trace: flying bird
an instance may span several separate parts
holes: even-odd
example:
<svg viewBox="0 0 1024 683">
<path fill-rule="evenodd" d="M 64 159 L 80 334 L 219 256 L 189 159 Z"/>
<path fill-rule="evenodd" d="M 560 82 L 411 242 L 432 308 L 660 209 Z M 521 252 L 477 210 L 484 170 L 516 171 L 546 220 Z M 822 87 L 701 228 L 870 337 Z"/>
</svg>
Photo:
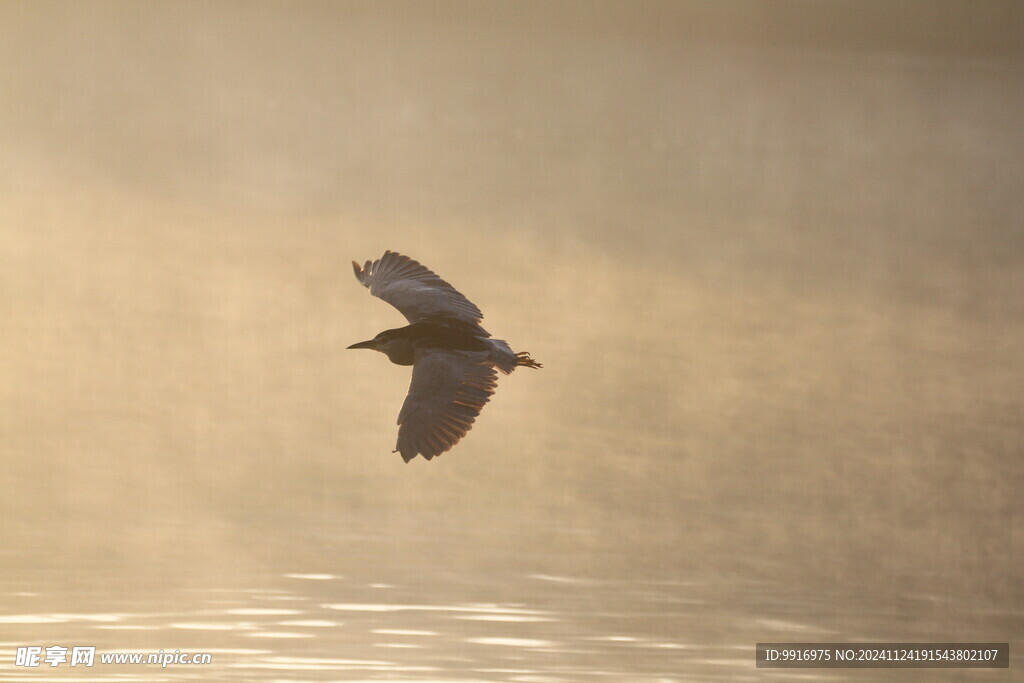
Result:
<svg viewBox="0 0 1024 683">
<path fill-rule="evenodd" d="M 370 340 L 350 345 L 348 349 L 371 349 L 384 353 L 395 364 L 413 366 L 410 388 L 398 417 L 399 430 L 396 450 L 407 463 L 418 454 L 428 460 L 451 449 L 469 430 L 496 387 L 497 370 L 509 375 L 516 367 L 538 368 L 543 367 L 525 352 L 514 353 L 506 341 L 493 338 L 480 324 L 483 316 L 479 308 L 443 279 L 414 259 L 386 250 L 382 257 L 361 266 L 353 260 L 355 277 L 376 296 L 398 309 L 411 324 L 401 328 L 385 330 Z"/>
</svg>

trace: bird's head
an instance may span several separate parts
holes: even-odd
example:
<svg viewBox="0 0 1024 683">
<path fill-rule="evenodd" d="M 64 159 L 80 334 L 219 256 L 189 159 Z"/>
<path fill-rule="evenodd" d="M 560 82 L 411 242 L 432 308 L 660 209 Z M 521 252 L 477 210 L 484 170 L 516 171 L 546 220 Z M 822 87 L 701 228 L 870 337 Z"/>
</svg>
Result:
<svg viewBox="0 0 1024 683">
<path fill-rule="evenodd" d="M 373 339 L 353 344 L 346 348 L 350 349 L 365 349 L 382 350 L 394 336 L 392 330 L 386 330 L 376 335 Z"/>
<path fill-rule="evenodd" d="M 400 334 L 398 330 L 385 330 L 370 340 L 356 343 L 346 348 L 351 349 L 371 349 L 386 354 L 392 362 L 402 365 L 411 365 L 413 361 L 413 345 L 410 339 Z"/>
</svg>

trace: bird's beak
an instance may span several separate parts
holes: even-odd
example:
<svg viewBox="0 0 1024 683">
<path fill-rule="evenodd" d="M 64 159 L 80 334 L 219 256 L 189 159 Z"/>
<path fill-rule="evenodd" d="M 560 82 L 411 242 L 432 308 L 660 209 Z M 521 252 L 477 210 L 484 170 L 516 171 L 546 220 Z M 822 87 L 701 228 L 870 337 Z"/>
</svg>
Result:
<svg viewBox="0 0 1024 683">
<path fill-rule="evenodd" d="M 374 340 L 368 340 L 351 345 L 346 348 L 351 349 L 374 349 Z"/>
</svg>

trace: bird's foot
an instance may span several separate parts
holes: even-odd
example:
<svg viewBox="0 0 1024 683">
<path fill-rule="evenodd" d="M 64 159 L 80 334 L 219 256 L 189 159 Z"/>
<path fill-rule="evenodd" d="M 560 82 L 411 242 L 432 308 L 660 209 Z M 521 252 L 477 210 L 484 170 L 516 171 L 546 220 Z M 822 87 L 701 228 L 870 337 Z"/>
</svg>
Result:
<svg viewBox="0 0 1024 683">
<path fill-rule="evenodd" d="M 528 352 L 520 352 L 516 353 L 517 363 L 517 367 L 521 366 L 536 369 L 542 368 L 544 366 L 530 357 Z"/>
</svg>

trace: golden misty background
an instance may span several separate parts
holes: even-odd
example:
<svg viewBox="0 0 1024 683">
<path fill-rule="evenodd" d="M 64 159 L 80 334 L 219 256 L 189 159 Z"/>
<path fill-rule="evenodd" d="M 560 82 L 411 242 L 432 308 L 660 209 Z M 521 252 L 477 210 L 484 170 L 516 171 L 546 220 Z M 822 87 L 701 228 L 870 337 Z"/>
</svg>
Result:
<svg viewBox="0 0 1024 683">
<path fill-rule="evenodd" d="M 347 573 L 445 567 L 471 578 L 503 572 L 684 581 L 711 574 L 829 596 L 812 616 L 842 640 L 853 618 L 899 626 L 929 621 L 948 638 L 1020 639 L 1024 465 L 1024 11 L 1016 2 L 0 2 L 0 571 L 12 587 L 49 596 L 58 612 L 80 598 L 79 584 L 140 596 L 273 571 Z M 401 251 L 431 267 L 482 308 L 487 329 L 546 364 L 504 379 L 467 439 L 436 461 L 405 464 L 391 450 L 409 373 L 378 355 L 343 348 L 404 320 L 354 281 L 349 261 L 377 258 L 386 249 Z M 928 595 L 864 617 L 858 599 Z"/>
</svg>

